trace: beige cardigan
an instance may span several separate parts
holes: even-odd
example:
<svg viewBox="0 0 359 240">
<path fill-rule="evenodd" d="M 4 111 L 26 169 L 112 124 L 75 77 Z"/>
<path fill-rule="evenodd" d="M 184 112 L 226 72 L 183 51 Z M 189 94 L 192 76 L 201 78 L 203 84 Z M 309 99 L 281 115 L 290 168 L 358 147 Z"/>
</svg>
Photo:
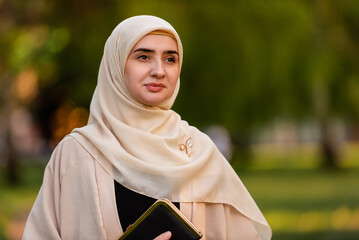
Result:
<svg viewBox="0 0 359 240">
<path fill-rule="evenodd" d="M 26 223 L 23 239 L 97 239 L 118 239 L 123 233 L 117 211 L 113 179 L 83 147 L 73 137 L 66 137 L 59 145 L 54 152 L 45 170 L 43 183 L 37 198 Z M 203 240 L 215 240 L 260 239 L 251 221 L 229 205 L 209 203 L 190 203 L 180 202 L 180 209 L 204 234 Z"/>
</svg>

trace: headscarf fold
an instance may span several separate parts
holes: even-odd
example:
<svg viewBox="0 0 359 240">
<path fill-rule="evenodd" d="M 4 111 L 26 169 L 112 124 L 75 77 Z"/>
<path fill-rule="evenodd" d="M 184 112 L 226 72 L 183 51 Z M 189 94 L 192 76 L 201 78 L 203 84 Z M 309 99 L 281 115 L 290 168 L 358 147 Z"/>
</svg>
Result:
<svg viewBox="0 0 359 240">
<path fill-rule="evenodd" d="M 248 192 L 228 162 L 222 155 L 208 136 L 204 134 L 181 119 L 179 115 L 171 109 L 179 90 L 180 80 L 178 79 L 174 93 L 168 100 L 158 106 L 148 107 L 135 100 L 129 93 L 124 80 L 124 70 L 127 57 L 136 43 L 147 34 L 155 30 L 164 30 L 172 33 L 176 37 L 181 67 L 183 58 L 182 44 L 176 31 L 169 23 L 157 17 L 151 16 L 137 16 L 126 19 L 115 28 L 105 44 L 104 53 L 100 66 L 97 85 L 91 102 L 89 124 L 82 128 L 75 129 L 72 134 L 117 182 L 134 191 L 155 198 L 166 198 L 172 201 L 181 202 L 201 202 L 229 204 L 246 216 L 250 219 L 263 239 L 268 239 L 271 234 L 268 224 Z"/>
</svg>

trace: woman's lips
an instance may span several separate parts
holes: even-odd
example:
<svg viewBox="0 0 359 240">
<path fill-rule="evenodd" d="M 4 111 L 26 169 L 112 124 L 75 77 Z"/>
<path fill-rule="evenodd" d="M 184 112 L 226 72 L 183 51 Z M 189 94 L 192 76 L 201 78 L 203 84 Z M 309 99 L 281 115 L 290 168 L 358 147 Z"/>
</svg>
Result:
<svg viewBox="0 0 359 240">
<path fill-rule="evenodd" d="M 145 84 L 145 86 L 149 91 L 154 92 L 160 92 L 164 87 L 165 89 L 165 85 L 161 83 L 147 83 L 149 84 Z"/>
</svg>

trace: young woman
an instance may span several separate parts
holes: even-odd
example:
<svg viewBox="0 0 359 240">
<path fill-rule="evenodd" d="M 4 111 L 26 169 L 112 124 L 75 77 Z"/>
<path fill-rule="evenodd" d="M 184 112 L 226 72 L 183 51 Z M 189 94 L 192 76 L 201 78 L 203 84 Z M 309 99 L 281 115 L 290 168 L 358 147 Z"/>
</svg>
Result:
<svg viewBox="0 0 359 240">
<path fill-rule="evenodd" d="M 54 151 L 45 171 L 43 184 L 28 219 L 24 233 L 24 239 L 118 239 L 129 224 L 133 223 L 157 198 L 166 198 L 175 203 L 183 214 L 204 233 L 203 239 L 271 239 L 271 231 L 265 219 L 241 181 L 226 160 L 207 136 L 181 119 L 179 115 L 171 109 L 179 90 L 179 76 L 183 59 L 182 46 L 179 36 L 172 26 L 162 19 L 151 16 L 137 16 L 125 20 L 116 27 L 107 41 L 99 71 L 98 82 L 90 107 L 90 118 L 87 126 L 75 130 L 62 141 Z M 170 234 L 165 233 L 155 239 L 169 239 Z"/>
</svg>

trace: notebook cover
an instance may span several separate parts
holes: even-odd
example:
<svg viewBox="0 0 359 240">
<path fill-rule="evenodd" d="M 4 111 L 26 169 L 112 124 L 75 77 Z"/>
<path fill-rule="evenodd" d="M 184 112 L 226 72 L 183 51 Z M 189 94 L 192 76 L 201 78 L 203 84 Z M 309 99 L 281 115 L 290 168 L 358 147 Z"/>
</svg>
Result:
<svg viewBox="0 0 359 240">
<path fill-rule="evenodd" d="M 164 199 L 160 199 L 153 204 L 136 222 L 127 229 L 125 233 L 121 236 L 119 240 L 153 240 L 154 238 L 167 231 L 171 231 L 172 235 L 171 240 L 196 240 L 201 239 L 202 235 L 198 229 L 184 217 L 174 205 L 169 201 Z"/>
</svg>

